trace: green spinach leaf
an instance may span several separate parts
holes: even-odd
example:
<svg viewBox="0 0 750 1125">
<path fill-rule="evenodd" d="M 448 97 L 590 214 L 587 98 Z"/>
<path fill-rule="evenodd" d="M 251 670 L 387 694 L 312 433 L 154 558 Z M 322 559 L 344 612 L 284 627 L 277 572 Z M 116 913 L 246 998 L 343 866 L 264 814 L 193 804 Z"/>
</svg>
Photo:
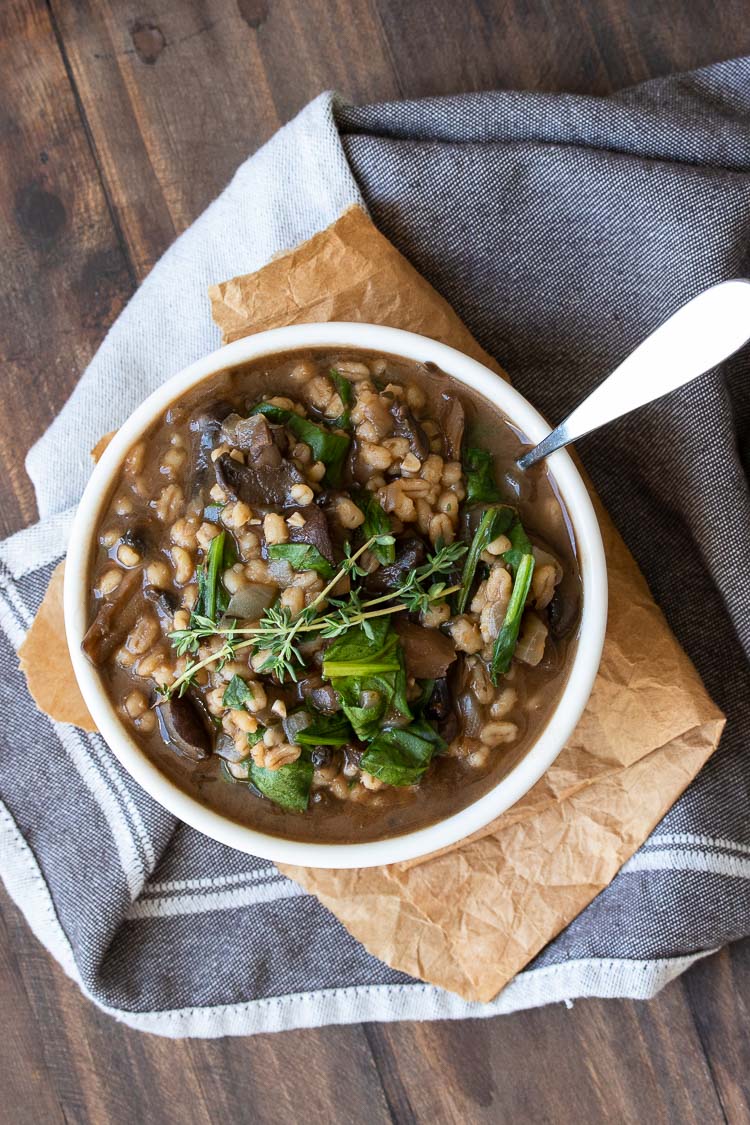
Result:
<svg viewBox="0 0 750 1125">
<path fill-rule="evenodd" d="M 340 697 L 343 710 L 359 738 L 365 740 L 371 739 L 379 729 L 383 719 L 390 712 L 395 712 L 407 719 L 412 717 L 406 697 L 406 675 L 402 651 L 398 635 L 393 631 L 388 617 L 370 619 L 370 637 L 361 626 L 355 626 L 335 640 L 326 651 L 322 673 L 329 679 Z"/>
<path fill-rule="evenodd" d="M 518 516 L 516 515 L 507 533 L 511 543 L 511 548 L 503 554 L 503 558 L 514 576 L 515 576 L 522 560 L 526 556 L 532 554 L 532 545 Z"/>
<path fill-rule="evenodd" d="M 236 674 L 232 678 L 224 691 L 223 702 L 224 707 L 240 710 L 244 708 L 245 703 L 253 698 L 253 694 L 246 681 Z"/>
<path fill-rule="evenodd" d="M 327 715 L 317 714 L 311 723 L 297 732 L 294 741 L 300 746 L 322 746 L 327 745 L 336 747 L 346 745 L 353 741 L 353 732 L 349 722 L 345 715 Z"/>
<path fill-rule="evenodd" d="M 398 669 L 398 636 L 391 629 L 391 624 L 388 616 L 370 619 L 370 636 L 361 625 L 353 626 L 330 644 L 324 654 L 323 675 L 330 679 L 352 676 L 363 676 L 373 673 L 394 671 Z"/>
<path fill-rule="evenodd" d="M 310 445 L 315 459 L 326 464 L 326 482 L 334 488 L 340 483 L 344 462 L 350 446 L 350 436 L 328 430 L 308 419 L 302 418 L 292 411 L 262 401 L 254 407 L 251 413 L 260 413 L 276 424 L 285 424 L 301 441 Z"/>
<path fill-rule="evenodd" d="M 250 770 L 250 781 L 264 796 L 284 809 L 296 811 L 305 811 L 308 806 L 314 768 L 310 759 L 302 756 L 295 761 L 274 770 L 267 769 L 251 763 Z"/>
<path fill-rule="evenodd" d="M 482 553 L 493 540 L 507 531 L 516 516 L 513 508 L 503 505 L 489 508 L 484 512 L 476 531 L 466 558 L 461 579 L 461 587 L 457 599 L 457 613 L 463 613 L 468 602 L 476 571 Z"/>
<path fill-rule="evenodd" d="M 490 452 L 474 447 L 468 447 L 464 453 L 464 470 L 466 478 L 466 503 L 483 502 L 492 503 L 500 500 L 500 493 L 495 482 L 494 459 Z"/>
<path fill-rule="evenodd" d="M 363 540 L 367 541 L 375 536 L 388 536 L 392 534 L 391 520 L 382 507 L 374 493 L 363 491 L 354 498 L 356 502 L 364 514 L 365 521 L 361 528 Z M 381 565 L 386 566 L 392 564 L 395 560 L 395 542 L 388 544 L 375 544 L 369 549 Z"/>
<path fill-rule="evenodd" d="M 534 558 L 530 552 L 521 556 L 515 571 L 514 584 L 503 624 L 494 645 L 490 671 L 493 683 L 497 684 L 499 676 L 509 670 L 516 645 L 526 600 L 530 588 L 534 567 Z"/>
<path fill-rule="evenodd" d="M 268 547 L 268 554 L 271 559 L 284 559 L 297 571 L 313 570 L 329 581 L 334 575 L 333 567 L 312 544 L 300 543 L 286 543 L 284 544 L 273 544 Z"/>
<path fill-rule="evenodd" d="M 361 768 L 387 784 L 395 786 L 404 786 L 416 784 L 420 780 L 436 753 L 444 752 L 447 745 L 431 724 L 424 720 L 418 720 L 405 727 L 384 730 L 375 737 L 360 761 Z"/>
<path fill-rule="evenodd" d="M 334 420 L 333 425 L 345 429 L 349 429 L 351 420 L 351 406 L 353 402 L 353 388 L 351 383 L 335 368 L 331 368 L 329 374 L 341 399 L 343 407 L 342 414 Z"/>
<path fill-rule="evenodd" d="M 233 538 L 223 529 L 210 543 L 204 564 L 197 572 L 198 595 L 192 616 L 207 618 L 214 623 L 225 610 L 229 602 L 229 596 L 221 581 L 222 573 L 237 561 L 237 553 Z"/>
</svg>

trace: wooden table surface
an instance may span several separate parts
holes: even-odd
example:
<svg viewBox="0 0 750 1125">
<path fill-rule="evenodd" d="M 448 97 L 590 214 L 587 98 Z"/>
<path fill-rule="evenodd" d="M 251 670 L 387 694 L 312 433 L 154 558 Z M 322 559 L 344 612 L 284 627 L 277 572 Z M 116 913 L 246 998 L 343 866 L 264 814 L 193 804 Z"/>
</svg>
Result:
<svg viewBox="0 0 750 1125">
<path fill-rule="evenodd" d="M 335 87 L 357 102 L 505 87 L 603 94 L 645 79 L 750 52 L 748 0 L 328 0 L 0 0 L 0 179 L 2 354 L 0 535 L 35 520 L 33 491 L 23 469 L 23 455 L 57 413 L 118 312 L 168 245 L 211 201 L 241 161 L 320 90 Z M 750 1122 L 750 940 L 700 962 L 651 1002 L 584 1001 L 483 1021 L 351 1026 L 217 1041 L 166 1041 L 127 1030 L 88 1004 L 31 935 L 17 909 L 2 895 L 0 1120 L 10 1122 L 309 1122 L 595 1122 Z"/>
</svg>

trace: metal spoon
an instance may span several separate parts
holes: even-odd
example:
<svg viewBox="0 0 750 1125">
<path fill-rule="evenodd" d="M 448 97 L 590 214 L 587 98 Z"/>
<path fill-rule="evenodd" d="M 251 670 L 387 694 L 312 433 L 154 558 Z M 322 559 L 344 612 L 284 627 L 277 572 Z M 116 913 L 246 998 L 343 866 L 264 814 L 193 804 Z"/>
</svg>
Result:
<svg viewBox="0 0 750 1125">
<path fill-rule="evenodd" d="M 709 288 L 683 306 L 651 334 L 555 429 L 516 463 L 525 470 L 551 453 L 597 428 L 686 384 L 712 368 L 738 350 L 750 337 L 750 280 L 734 279 Z"/>
</svg>

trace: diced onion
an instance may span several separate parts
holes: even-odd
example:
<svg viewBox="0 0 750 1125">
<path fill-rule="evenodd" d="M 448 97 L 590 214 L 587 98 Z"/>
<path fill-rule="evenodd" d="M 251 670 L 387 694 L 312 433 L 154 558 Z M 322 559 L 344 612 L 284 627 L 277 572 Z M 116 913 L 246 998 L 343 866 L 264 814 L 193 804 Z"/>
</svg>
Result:
<svg viewBox="0 0 750 1125">
<path fill-rule="evenodd" d="M 535 561 L 535 565 L 537 569 L 544 565 L 552 565 L 555 569 L 555 585 L 559 584 L 563 576 L 563 568 L 560 562 L 555 556 L 534 544 L 532 551 Z"/>
<path fill-rule="evenodd" d="M 311 715 L 303 711 L 298 711 L 284 718 L 282 724 L 288 743 L 295 744 L 298 733 L 303 730 L 311 724 L 313 720 Z"/>
<path fill-rule="evenodd" d="M 530 666 L 537 666 L 543 658 L 548 628 L 534 612 L 527 612 L 524 617 L 520 634 L 514 654 L 516 659 Z"/>
<path fill-rule="evenodd" d="M 225 616 L 231 618 L 254 621 L 259 619 L 265 610 L 271 606 L 277 598 L 278 590 L 273 586 L 257 583 L 252 583 L 243 587 L 232 595 Z"/>
<path fill-rule="evenodd" d="M 271 559 L 268 564 L 268 573 L 279 586 L 283 587 L 287 587 L 292 584 L 294 577 L 294 572 L 287 559 Z"/>
<path fill-rule="evenodd" d="M 237 763 L 246 760 L 250 755 L 251 749 L 248 743 L 239 750 L 233 739 L 226 735 L 218 739 L 215 751 L 216 755 L 220 757 L 228 763 Z"/>
</svg>

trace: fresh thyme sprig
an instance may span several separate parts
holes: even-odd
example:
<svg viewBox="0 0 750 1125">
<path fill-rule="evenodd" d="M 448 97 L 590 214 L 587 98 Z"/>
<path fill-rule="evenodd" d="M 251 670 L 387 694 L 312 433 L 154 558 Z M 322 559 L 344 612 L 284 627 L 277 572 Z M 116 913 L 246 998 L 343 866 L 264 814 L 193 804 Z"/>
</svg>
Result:
<svg viewBox="0 0 750 1125">
<path fill-rule="evenodd" d="M 409 572 L 404 582 L 388 593 L 363 601 L 359 590 L 353 587 L 345 599 L 328 598 L 343 577 L 365 576 L 367 571 L 358 564 L 358 559 L 372 546 L 390 546 L 394 541 L 392 536 L 380 535 L 371 537 L 353 553 L 347 543 L 345 559 L 332 579 L 307 607 L 294 616 L 287 607 L 273 607 L 266 610 L 257 625 L 240 629 L 234 621 L 223 628 L 207 617 L 193 615 L 189 629 L 175 631 L 169 634 L 178 656 L 198 653 L 201 643 L 216 637 L 223 638 L 220 647 L 200 660 L 190 662 L 172 685 L 161 690 L 163 696 L 181 695 L 194 682 L 196 673 L 214 663 L 219 670 L 242 649 L 253 648 L 256 653 L 264 652 L 268 655 L 258 671 L 297 680 L 297 667 L 303 664 L 300 635 L 313 632 L 328 640 L 361 623 L 367 633 L 369 619 L 401 611 L 422 612 L 434 601 L 445 598 L 459 588 L 440 581 L 424 586 L 430 578 L 450 573 L 468 548 L 463 544 L 441 545 L 425 564 Z M 334 609 L 328 614 L 320 614 L 321 605 L 327 600 Z"/>
</svg>

